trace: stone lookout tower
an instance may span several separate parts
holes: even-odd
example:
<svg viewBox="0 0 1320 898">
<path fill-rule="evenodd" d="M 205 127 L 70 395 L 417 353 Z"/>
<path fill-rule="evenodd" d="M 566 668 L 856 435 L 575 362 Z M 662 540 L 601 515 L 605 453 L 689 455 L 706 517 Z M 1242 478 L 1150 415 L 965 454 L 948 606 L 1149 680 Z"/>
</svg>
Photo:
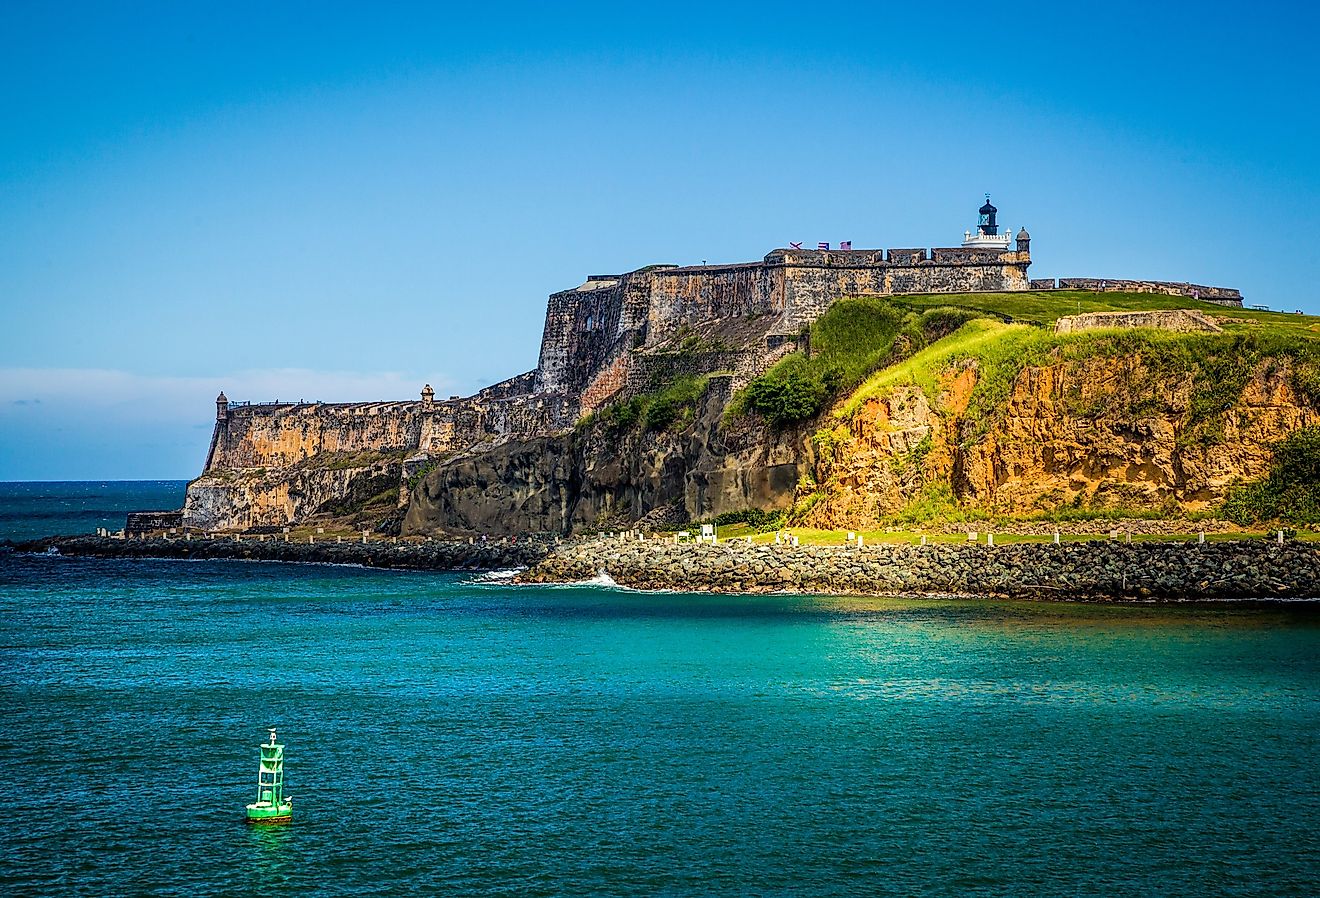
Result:
<svg viewBox="0 0 1320 898">
<path fill-rule="evenodd" d="M 986 202 L 978 211 L 978 224 L 975 232 L 965 231 L 962 246 L 969 248 L 979 248 L 1003 251 L 1008 249 L 1010 238 L 1008 233 L 1000 235 L 997 223 L 997 209 L 990 201 L 990 194 L 985 194 Z"/>
<path fill-rule="evenodd" d="M 223 390 L 218 396 L 216 400 L 217 414 L 217 420 L 225 421 L 227 413 L 229 402 Z"/>
<path fill-rule="evenodd" d="M 421 392 L 421 399 L 424 404 L 431 405 L 434 401 L 435 392 L 430 384 L 425 384 Z"/>
</svg>

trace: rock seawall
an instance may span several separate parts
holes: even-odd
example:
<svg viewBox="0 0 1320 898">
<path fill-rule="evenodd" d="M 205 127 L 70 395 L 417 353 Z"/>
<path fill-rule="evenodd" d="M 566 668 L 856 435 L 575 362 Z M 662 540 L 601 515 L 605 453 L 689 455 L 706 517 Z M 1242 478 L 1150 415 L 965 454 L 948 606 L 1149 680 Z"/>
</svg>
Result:
<svg viewBox="0 0 1320 898">
<path fill-rule="evenodd" d="M 335 564 L 356 564 L 369 567 L 426 570 L 493 570 L 523 567 L 543 559 L 550 548 L 544 543 L 532 541 L 503 544 L 429 541 L 417 543 L 399 542 L 294 543 L 276 539 L 261 541 L 254 539 L 160 539 L 126 540 L 89 536 L 49 538 L 18 544 L 15 550 L 41 553 L 54 546 L 62 555 L 117 558 L 226 559 Z"/>
<path fill-rule="evenodd" d="M 1018 544 L 1005 546 L 961 545 L 834 547 L 793 547 L 731 542 L 717 545 L 599 540 L 563 545 L 518 577 L 520 582 L 568 582 L 589 579 L 604 571 L 620 585 L 636 588 L 729 592 L 793 591 L 843 594 L 966 595 L 998 597 L 1132 601 L 1177 601 L 1273 599 L 1314 599 L 1320 595 L 1320 549 L 1299 542 L 1277 544 L 1265 541 L 1111 543 Z"/>
</svg>

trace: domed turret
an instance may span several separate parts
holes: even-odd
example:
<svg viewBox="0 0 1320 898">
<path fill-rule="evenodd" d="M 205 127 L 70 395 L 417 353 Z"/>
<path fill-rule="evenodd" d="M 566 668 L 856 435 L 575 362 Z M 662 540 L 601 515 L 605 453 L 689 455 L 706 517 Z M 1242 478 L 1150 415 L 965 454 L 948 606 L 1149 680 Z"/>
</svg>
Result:
<svg viewBox="0 0 1320 898">
<path fill-rule="evenodd" d="M 1024 226 L 1017 232 L 1016 241 L 1016 247 L 1018 253 L 1029 254 L 1030 248 L 1030 235 Z"/>
<path fill-rule="evenodd" d="M 426 384 L 421 392 L 421 396 L 422 402 L 428 404 L 433 403 L 435 392 L 430 384 Z"/>
<path fill-rule="evenodd" d="M 998 234 L 996 217 L 998 209 L 990 203 L 990 194 L 985 194 L 986 202 L 979 210 L 978 227 L 978 233 L 987 236 L 994 236 Z"/>
<path fill-rule="evenodd" d="M 1010 241 L 1010 234 L 999 235 L 997 223 L 997 209 L 990 201 L 990 194 L 985 194 L 986 201 L 978 211 L 978 224 L 975 232 L 969 231 L 964 232 L 962 247 L 1004 251 L 1008 249 Z"/>
<path fill-rule="evenodd" d="M 216 399 L 217 413 L 217 419 L 222 420 L 226 418 L 229 401 L 222 390 Z"/>
</svg>

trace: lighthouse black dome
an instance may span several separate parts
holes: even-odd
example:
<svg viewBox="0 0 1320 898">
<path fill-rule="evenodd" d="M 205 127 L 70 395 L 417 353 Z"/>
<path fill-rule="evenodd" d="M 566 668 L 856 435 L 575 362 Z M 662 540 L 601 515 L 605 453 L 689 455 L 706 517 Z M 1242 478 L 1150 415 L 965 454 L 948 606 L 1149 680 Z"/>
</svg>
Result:
<svg viewBox="0 0 1320 898">
<path fill-rule="evenodd" d="M 997 208 L 990 203 L 988 196 L 986 203 L 978 210 L 981 215 L 988 215 L 997 212 Z"/>
</svg>

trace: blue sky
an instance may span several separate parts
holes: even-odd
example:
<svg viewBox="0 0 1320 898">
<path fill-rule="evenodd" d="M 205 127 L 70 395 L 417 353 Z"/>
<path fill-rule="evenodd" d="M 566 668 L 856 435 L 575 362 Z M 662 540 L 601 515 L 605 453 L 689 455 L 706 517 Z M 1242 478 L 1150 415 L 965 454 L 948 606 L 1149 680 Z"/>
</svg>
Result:
<svg viewBox="0 0 1320 898">
<path fill-rule="evenodd" d="M 546 294 L 579 284 L 585 275 L 663 262 L 747 261 L 789 241 L 852 240 L 856 247 L 955 245 L 988 190 L 1007 225 L 1031 228 L 1035 276 L 1147 277 L 1239 286 L 1250 302 L 1320 313 L 1314 219 L 1320 199 L 1320 99 L 1309 61 L 1320 15 L 1303 4 L 1067 5 L 668 4 L 440 6 L 396 4 L 62 4 L 6 1 L 0 20 L 0 479 L 195 477 L 205 456 L 216 391 L 237 399 L 409 399 L 429 380 L 441 394 L 464 393 L 535 366 Z"/>
</svg>

